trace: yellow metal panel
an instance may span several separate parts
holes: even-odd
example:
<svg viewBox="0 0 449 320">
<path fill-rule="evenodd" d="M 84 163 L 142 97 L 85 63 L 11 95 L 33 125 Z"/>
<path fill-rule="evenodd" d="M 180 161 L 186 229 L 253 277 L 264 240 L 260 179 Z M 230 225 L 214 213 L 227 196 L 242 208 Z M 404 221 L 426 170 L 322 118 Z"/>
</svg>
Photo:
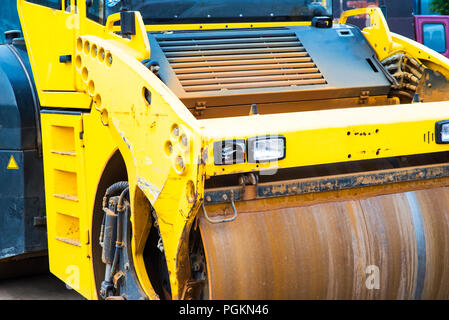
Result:
<svg viewBox="0 0 449 320">
<path fill-rule="evenodd" d="M 208 137 L 208 156 L 206 162 L 206 174 L 210 176 L 266 169 L 284 168 L 369 159 L 444 151 L 449 150 L 449 145 L 437 145 L 434 138 L 435 122 L 444 119 L 449 119 L 449 102 L 444 102 L 405 105 L 370 107 L 292 113 L 273 115 L 262 115 L 221 119 L 199 120 L 203 128 L 203 134 Z M 232 139 L 245 139 L 259 135 L 284 135 L 287 140 L 286 158 L 274 163 L 223 165 L 218 166 L 214 165 L 213 142 Z"/>
<path fill-rule="evenodd" d="M 83 49 L 76 51 L 83 64 L 77 67 L 82 78 L 84 69 L 88 70 L 89 76 L 83 78 L 89 93 L 94 99 L 96 110 L 102 114 L 101 123 L 108 125 L 110 132 L 126 162 L 131 195 L 137 186 L 143 191 L 158 213 L 160 230 L 163 238 L 169 271 L 176 275 L 178 266 L 178 247 L 186 222 L 192 219 L 201 198 L 196 195 L 202 193 L 201 175 L 199 175 L 198 156 L 201 152 L 202 141 L 198 135 L 199 129 L 193 116 L 156 76 L 113 41 L 107 41 L 91 36 L 81 37 L 82 49 L 89 43 L 91 47 L 97 46 L 98 50 L 106 52 L 104 60 Z M 173 294 L 178 297 L 180 288 L 178 277 L 171 277 Z M 138 231 L 133 239 L 134 248 L 139 247 Z M 127 82 L 109 82 L 111 78 L 126 78 Z M 134 221 L 139 218 L 137 214 L 132 217 L 133 225 L 138 229 L 142 227 Z M 146 92 L 151 93 L 151 102 L 146 101 Z M 183 162 L 177 162 L 181 157 Z M 168 148 L 169 143 L 172 147 Z"/>
<path fill-rule="evenodd" d="M 55 91 L 56 92 L 41 91 L 39 96 L 41 105 L 47 107 L 59 107 L 64 106 L 64 108 L 77 109 L 89 109 L 91 105 L 92 100 L 89 96 L 82 92 L 67 92 L 59 91 L 61 92 Z"/>
<path fill-rule="evenodd" d="M 21 10 L 21 16 L 27 16 L 25 25 L 22 18 L 22 25 L 25 38 L 27 42 L 27 47 L 34 73 L 40 75 L 35 78 L 36 85 L 39 90 L 67 91 L 74 90 L 73 64 L 59 63 L 59 56 L 70 54 L 73 50 L 75 42 L 73 36 L 73 28 L 60 28 L 55 26 L 64 26 L 70 19 L 70 13 L 60 10 L 50 9 L 46 7 L 32 3 L 19 1 L 18 5 Z M 40 36 L 31 36 L 31 33 L 36 34 Z M 44 22 L 52 21 L 52 23 L 44 23 Z M 64 81 L 60 80 L 64 77 Z"/>
<path fill-rule="evenodd" d="M 114 33 L 113 24 L 118 19 L 119 14 L 110 16 L 105 27 L 85 17 L 86 1 L 78 1 L 76 12 L 73 5 L 71 12 L 53 9 L 22 0 L 18 0 L 18 10 L 36 85 L 42 106 L 70 108 L 90 108 L 91 99 L 85 93 L 84 88 L 77 87 L 74 56 L 77 36 L 84 34 L 97 34 L 106 39 L 114 39 L 118 45 L 125 46 L 132 55 L 140 61 L 149 57 L 150 53 L 149 41 L 140 14 L 137 12 L 136 27 L 137 32 L 129 39 L 125 39 Z M 61 63 L 58 58 L 63 55 L 72 55 L 72 63 Z"/>
<path fill-rule="evenodd" d="M 44 168 L 47 219 L 47 229 L 50 269 L 52 273 L 85 296 L 91 298 L 92 275 L 90 265 L 89 246 L 81 236 L 85 230 L 90 228 L 90 220 L 85 219 L 84 211 L 86 212 L 84 160 L 83 142 L 80 138 L 80 134 L 83 130 L 81 115 L 58 114 L 45 114 L 41 115 L 43 138 Z M 74 163 L 68 168 L 61 166 L 61 157 L 65 157 Z"/>
<path fill-rule="evenodd" d="M 299 21 L 295 22 L 258 22 L 250 23 L 252 22 L 242 23 L 217 23 L 195 24 L 181 24 L 159 25 L 146 25 L 146 31 L 159 31 L 182 30 L 193 30 L 220 29 L 226 29 L 253 28 L 261 28 L 274 27 L 297 26 L 304 26 L 311 25 L 311 21 Z"/>
</svg>

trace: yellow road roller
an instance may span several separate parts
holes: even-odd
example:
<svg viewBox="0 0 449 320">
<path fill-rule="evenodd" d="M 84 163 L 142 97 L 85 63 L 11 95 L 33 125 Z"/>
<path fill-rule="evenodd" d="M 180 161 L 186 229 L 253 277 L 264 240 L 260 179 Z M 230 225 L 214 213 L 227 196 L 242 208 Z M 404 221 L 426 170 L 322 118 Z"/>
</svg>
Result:
<svg viewBox="0 0 449 320">
<path fill-rule="evenodd" d="M 379 8 L 354 9 L 334 18 L 331 1 L 295 0 L 17 0 L 17 5 L 39 104 L 49 265 L 52 273 L 88 299 L 449 299 L 449 77 L 449 60 L 425 46 L 390 31 L 382 12 Z M 346 23 L 349 17 L 367 15 L 371 24 L 362 30 Z"/>
</svg>

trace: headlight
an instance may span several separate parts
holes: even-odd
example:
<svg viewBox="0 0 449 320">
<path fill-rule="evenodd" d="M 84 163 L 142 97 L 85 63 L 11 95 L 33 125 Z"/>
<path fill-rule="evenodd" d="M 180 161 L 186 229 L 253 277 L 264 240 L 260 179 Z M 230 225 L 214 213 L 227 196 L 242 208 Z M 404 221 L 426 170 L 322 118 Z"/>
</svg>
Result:
<svg viewBox="0 0 449 320">
<path fill-rule="evenodd" d="M 259 137 L 249 138 L 247 142 L 248 144 L 248 163 L 268 162 L 280 160 L 285 158 L 286 154 L 286 141 L 285 137 L 281 136 L 261 136 Z"/>
<path fill-rule="evenodd" d="M 446 120 L 442 121 L 436 122 L 435 131 L 436 143 L 439 144 L 448 144 L 449 142 L 449 120 Z"/>
<path fill-rule="evenodd" d="M 245 140 L 241 139 L 236 140 L 230 140 L 220 141 L 214 142 L 214 161 L 216 165 L 223 165 L 243 163 L 245 162 L 245 155 L 246 145 Z"/>
</svg>

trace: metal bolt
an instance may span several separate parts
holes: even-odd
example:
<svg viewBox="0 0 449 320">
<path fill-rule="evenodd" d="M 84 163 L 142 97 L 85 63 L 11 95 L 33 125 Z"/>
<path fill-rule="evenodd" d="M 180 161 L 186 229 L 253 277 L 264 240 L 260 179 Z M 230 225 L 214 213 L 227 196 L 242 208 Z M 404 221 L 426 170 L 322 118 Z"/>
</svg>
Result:
<svg viewBox="0 0 449 320">
<path fill-rule="evenodd" d="M 228 198 L 227 194 L 223 194 L 222 197 L 223 200 L 226 201 L 228 200 Z"/>
</svg>

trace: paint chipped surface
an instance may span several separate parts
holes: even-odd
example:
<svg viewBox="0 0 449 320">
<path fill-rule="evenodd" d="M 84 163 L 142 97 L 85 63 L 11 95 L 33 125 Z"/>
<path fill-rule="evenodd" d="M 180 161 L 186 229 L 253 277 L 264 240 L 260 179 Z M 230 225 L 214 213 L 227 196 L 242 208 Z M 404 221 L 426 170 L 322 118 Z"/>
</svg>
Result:
<svg viewBox="0 0 449 320">
<path fill-rule="evenodd" d="M 160 190 L 143 178 L 142 177 L 138 177 L 137 179 L 137 183 L 140 188 L 148 195 L 150 195 L 150 200 L 151 202 L 155 202 L 158 198 L 161 192 L 161 190 Z"/>
</svg>

